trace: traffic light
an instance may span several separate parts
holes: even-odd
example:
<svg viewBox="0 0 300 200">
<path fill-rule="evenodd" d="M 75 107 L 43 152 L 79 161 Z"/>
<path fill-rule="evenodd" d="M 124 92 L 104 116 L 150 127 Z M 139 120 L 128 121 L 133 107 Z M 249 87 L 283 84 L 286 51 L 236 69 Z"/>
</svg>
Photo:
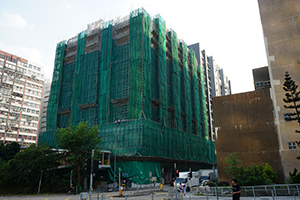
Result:
<svg viewBox="0 0 300 200">
<path fill-rule="evenodd" d="M 191 168 L 190 167 L 189 174 L 189 178 L 192 178 L 193 177 Z"/>
<path fill-rule="evenodd" d="M 85 167 L 85 171 L 89 174 L 92 172 L 90 172 L 91 168 L 91 158 L 87 158 L 89 159 L 86 159 Z M 97 173 L 99 170 L 99 163 L 102 162 L 95 159 L 93 161 L 93 173 Z"/>
<path fill-rule="evenodd" d="M 176 177 L 179 177 L 179 172 L 180 171 L 176 170 Z"/>
<path fill-rule="evenodd" d="M 85 159 L 86 163 L 85 164 L 85 171 L 89 174 L 90 174 L 91 164 L 91 158 Z"/>
<path fill-rule="evenodd" d="M 95 159 L 93 161 L 93 173 L 97 173 L 100 169 L 99 168 L 99 163 L 100 165 L 101 161 L 99 161 Z"/>
</svg>

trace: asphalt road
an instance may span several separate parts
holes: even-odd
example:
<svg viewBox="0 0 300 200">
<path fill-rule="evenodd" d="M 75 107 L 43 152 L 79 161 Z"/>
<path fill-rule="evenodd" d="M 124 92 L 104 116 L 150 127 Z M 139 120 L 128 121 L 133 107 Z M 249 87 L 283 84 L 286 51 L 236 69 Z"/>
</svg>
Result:
<svg viewBox="0 0 300 200">
<path fill-rule="evenodd" d="M 33 196 L 0 196 L 0 200 L 80 200 L 80 195 L 35 195 Z M 105 194 L 104 195 L 104 200 L 123 200 L 126 198 L 124 197 L 114 197 L 117 196 L 117 193 L 107 193 Z M 137 196 L 131 197 L 127 197 L 128 200 L 147 200 L 151 199 L 151 195 L 149 194 L 147 195 Z M 154 198 L 155 200 L 159 200 L 168 199 L 167 196 L 168 195 L 165 191 L 164 193 L 158 193 L 154 194 Z M 98 194 L 93 194 L 92 196 L 92 200 L 98 200 L 97 195 Z M 101 200 L 101 193 L 99 196 L 99 200 Z"/>
<path fill-rule="evenodd" d="M 26 196 L 0 196 L 0 200 L 80 200 L 80 195 L 36 195 L 28 196 L 30 195 Z M 114 193 L 108 193 L 104 194 L 104 196 L 103 200 L 125 200 L 125 198 L 123 197 L 116 197 L 117 193 L 113 192 Z M 167 196 L 167 192 L 158 192 L 154 194 L 154 196 L 153 200 L 166 200 L 171 199 L 171 198 Z M 148 195 L 137 196 L 127 197 L 128 200 L 151 200 L 151 194 L 146 194 Z M 257 198 L 249 197 L 241 197 L 241 200 L 271 200 L 274 198 L 270 197 L 255 197 Z M 185 200 L 206 200 L 206 196 L 191 196 L 191 199 L 188 194 L 182 199 Z M 291 197 L 278 197 L 277 200 L 292 200 L 295 198 Z M 101 200 L 101 195 L 97 199 L 97 194 L 93 194 L 92 196 L 92 200 Z M 230 200 L 233 198 L 231 197 L 219 197 L 219 200 Z M 209 200 L 216 200 L 216 196 L 209 196 Z M 297 200 L 300 200 L 300 198 L 296 197 Z"/>
</svg>

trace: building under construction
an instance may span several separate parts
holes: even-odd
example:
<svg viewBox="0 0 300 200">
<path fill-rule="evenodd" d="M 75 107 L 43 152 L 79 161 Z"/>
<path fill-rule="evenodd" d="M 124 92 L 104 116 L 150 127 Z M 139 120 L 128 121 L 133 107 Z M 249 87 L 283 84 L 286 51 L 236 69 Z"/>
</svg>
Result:
<svg viewBox="0 0 300 200">
<path fill-rule="evenodd" d="M 75 37 L 57 44 L 54 70 L 47 114 L 47 131 L 39 134 L 39 141 L 54 145 L 53 133 L 57 127 L 65 127 L 71 124 L 76 125 L 81 121 L 86 121 L 90 124 L 97 124 L 100 128 L 100 134 L 103 138 L 102 148 L 108 150 L 117 155 L 117 164 L 132 182 L 139 184 L 150 183 L 150 175 L 159 181 L 163 168 L 165 181 L 169 182 L 175 162 L 178 170 L 187 170 L 190 166 L 194 170 L 201 168 L 210 168 L 215 157 L 215 146 L 208 136 L 208 130 L 203 71 L 196 59 L 193 51 L 188 49 L 184 41 L 178 40 L 175 32 L 166 28 L 164 20 L 158 15 L 151 18 L 143 8 L 131 12 L 130 15 L 118 20 L 105 22 L 99 21 L 88 25 L 88 29 L 80 33 Z M 109 181 L 113 179 L 113 170 L 109 170 Z"/>
</svg>

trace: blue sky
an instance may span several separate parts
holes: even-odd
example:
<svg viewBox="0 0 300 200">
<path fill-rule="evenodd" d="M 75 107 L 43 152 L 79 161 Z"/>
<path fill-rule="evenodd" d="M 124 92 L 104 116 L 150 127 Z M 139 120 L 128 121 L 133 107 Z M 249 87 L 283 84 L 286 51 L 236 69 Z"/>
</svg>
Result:
<svg viewBox="0 0 300 200">
<path fill-rule="evenodd" d="M 172 28 L 177 34 L 179 38 L 184 40 L 189 45 L 200 41 L 200 48 L 205 49 L 209 55 L 213 55 L 219 66 L 224 69 L 231 82 L 233 93 L 237 93 L 249 91 L 254 89 L 252 74 L 252 69 L 268 65 L 267 62 L 257 0 L 150 0 L 111 0 L 107 1 L 77 0 L 0 0 L 0 50 L 6 51 L 28 59 L 45 66 L 46 77 L 51 78 L 53 67 L 56 43 L 74 36 L 86 28 L 87 24 L 96 21 L 101 18 L 106 21 L 126 16 L 133 10 L 142 7 L 151 15 L 160 14 L 166 22 L 168 28 Z"/>
</svg>

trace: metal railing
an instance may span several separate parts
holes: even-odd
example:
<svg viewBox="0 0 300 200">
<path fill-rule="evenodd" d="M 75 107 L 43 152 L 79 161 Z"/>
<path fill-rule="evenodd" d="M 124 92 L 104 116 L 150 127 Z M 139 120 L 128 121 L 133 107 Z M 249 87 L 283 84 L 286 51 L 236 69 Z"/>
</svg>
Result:
<svg viewBox="0 0 300 200">
<path fill-rule="evenodd" d="M 273 199 L 281 199 L 284 197 L 287 199 L 300 199 L 300 194 L 299 192 L 300 188 L 300 184 L 280 184 L 276 185 L 271 185 L 251 186 L 241 187 L 241 197 L 256 199 L 266 198 Z M 216 199 L 216 187 L 208 187 L 202 186 L 204 187 L 193 187 L 188 194 L 192 194 L 192 199 L 202 199 L 199 197 L 210 199 Z M 218 187 L 218 196 L 222 198 L 231 197 L 230 193 L 233 189 L 229 186 L 225 186 L 221 187 Z M 173 188 L 169 188 L 168 192 L 168 196 L 172 199 L 180 199 L 181 197 L 178 192 Z"/>
</svg>

